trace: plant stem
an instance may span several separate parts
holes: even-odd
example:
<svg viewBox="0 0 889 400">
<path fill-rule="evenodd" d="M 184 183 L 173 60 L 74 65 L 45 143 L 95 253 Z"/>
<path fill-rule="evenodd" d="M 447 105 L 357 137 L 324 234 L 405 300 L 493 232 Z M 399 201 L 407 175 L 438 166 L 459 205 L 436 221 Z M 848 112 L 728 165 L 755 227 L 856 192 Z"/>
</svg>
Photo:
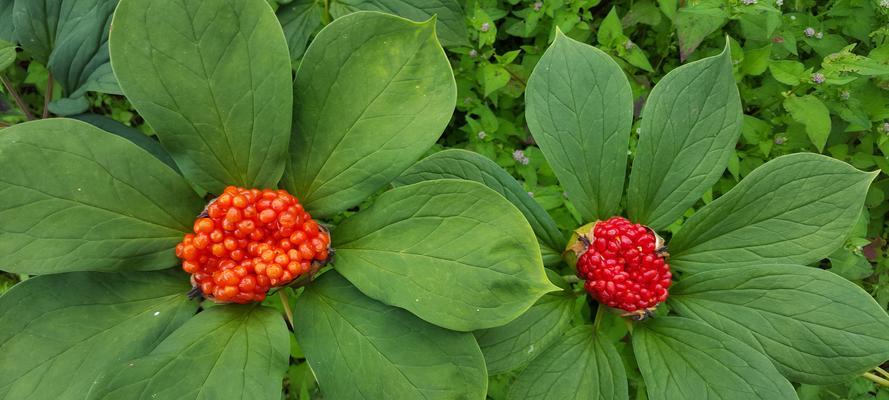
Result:
<svg viewBox="0 0 889 400">
<path fill-rule="evenodd" d="M 879 367 L 875 367 L 875 371 L 876 371 L 881 375 L 889 379 L 889 372 Z"/>
<path fill-rule="evenodd" d="M 597 310 L 596 315 L 594 319 L 593 328 L 594 332 L 597 332 L 606 311 L 605 311 L 607 307 L 603 304 L 599 303 Z"/>
<path fill-rule="evenodd" d="M 889 388 L 889 380 L 880 377 L 869 372 L 865 372 L 862 377 L 864 377 L 884 387 L 885 387 Z"/>
<path fill-rule="evenodd" d="M 294 327 L 293 317 L 288 298 L 286 294 L 286 288 L 281 288 L 283 289 L 278 291 L 286 317 L 292 331 Z"/>
<path fill-rule="evenodd" d="M 575 283 L 580 282 L 580 279 L 575 275 L 563 275 L 562 278 L 567 283 Z"/>
<path fill-rule="evenodd" d="M 42 117 L 44 119 L 48 118 L 49 114 L 48 106 L 53 96 L 53 87 L 54 81 L 52 73 L 48 73 L 48 78 L 46 92 L 44 96 L 44 101 Z"/>
<path fill-rule="evenodd" d="M 10 125 L 3 122 L 0 122 L 0 128 L 2 128 L 9 127 Z"/>
<path fill-rule="evenodd" d="M 36 119 L 34 115 L 22 99 L 21 97 L 9 81 L 4 77 L 0 75 L 0 80 L 6 89 L 13 98 L 17 105 L 22 111 L 25 115 L 28 120 L 34 120 Z"/>
</svg>

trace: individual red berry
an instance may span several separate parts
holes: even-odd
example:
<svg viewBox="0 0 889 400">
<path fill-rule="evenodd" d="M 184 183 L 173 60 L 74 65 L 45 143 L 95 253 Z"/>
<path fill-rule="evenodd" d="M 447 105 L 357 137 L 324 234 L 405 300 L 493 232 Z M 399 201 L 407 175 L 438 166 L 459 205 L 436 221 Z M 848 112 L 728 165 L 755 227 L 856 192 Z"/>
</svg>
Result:
<svg viewBox="0 0 889 400">
<path fill-rule="evenodd" d="M 603 304 L 635 314 L 650 311 L 667 298 L 672 276 L 669 265 L 657 247 L 659 240 L 650 229 L 639 224 L 634 224 L 622 217 L 614 217 L 608 220 L 596 223 L 592 231 L 581 239 L 586 245 L 577 262 L 578 276 L 586 281 L 584 286 L 587 292 Z"/>
<path fill-rule="evenodd" d="M 193 228 L 194 234 L 186 234 L 181 242 L 176 247 L 176 256 L 182 260 L 182 268 L 191 275 L 192 284 L 203 292 L 205 296 L 215 301 L 245 303 L 264 300 L 270 287 L 286 285 L 298 277 L 311 271 L 313 261 L 326 262 L 328 258 L 330 238 L 326 230 L 320 228 L 295 197 L 282 190 L 269 190 L 245 189 L 231 186 L 207 206 L 205 216 L 197 219 Z"/>
</svg>

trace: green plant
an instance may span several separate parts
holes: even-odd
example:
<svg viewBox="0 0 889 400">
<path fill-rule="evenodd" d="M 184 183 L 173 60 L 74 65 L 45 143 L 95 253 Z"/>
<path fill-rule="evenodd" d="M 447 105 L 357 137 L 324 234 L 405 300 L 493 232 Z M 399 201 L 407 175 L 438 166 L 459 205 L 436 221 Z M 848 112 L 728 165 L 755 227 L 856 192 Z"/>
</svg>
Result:
<svg viewBox="0 0 889 400">
<path fill-rule="evenodd" d="M 878 173 L 862 172 L 843 162 L 813 153 L 781 156 L 752 171 L 732 189 L 692 214 L 668 240 L 669 262 L 677 277 L 665 306 L 659 307 L 651 319 L 641 314 L 637 323 L 590 299 L 580 302 L 583 317 L 573 317 L 579 291 L 572 275 L 559 282 L 564 292 L 546 295 L 524 315 L 506 326 L 475 332 L 492 374 L 521 370 L 508 385 L 506 399 L 627 398 L 633 393 L 653 399 L 695 398 L 770 399 L 799 397 L 789 381 L 821 385 L 841 382 L 862 374 L 881 380 L 868 372 L 889 359 L 889 315 L 864 290 L 834 273 L 811 267 L 843 245 L 859 219 L 866 191 Z M 721 54 L 689 63 L 668 73 L 652 91 L 641 114 L 640 133 L 625 195 L 626 152 L 633 123 L 632 92 L 619 66 L 606 53 L 557 33 L 555 41 L 541 58 L 528 82 L 526 116 L 531 133 L 585 222 L 604 220 L 625 210 L 630 219 L 664 233 L 722 176 L 741 132 L 741 103 L 734 80 L 728 43 Z M 548 242 L 556 224 L 539 205 L 531 202 L 521 186 L 490 161 L 460 149 L 433 154 L 407 170 L 395 183 L 408 184 L 428 179 L 461 178 L 483 182 L 519 206 L 543 244 Z M 565 252 L 566 261 L 573 263 L 573 251 Z"/>
<path fill-rule="evenodd" d="M 504 325 L 526 311 L 541 295 L 556 289 L 545 277 L 533 232 L 518 210 L 495 192 L 475 182 L 439 180 L 385 190 L 387 184 L 420 157 L 435 142 L 453 112 L 455 86 L 451 69 L 435 35 L 434 20 L 418 23 L 376 12 L 357 12 L 336 20 L 321 31 L 307 50 L 293 86 L 286 40 L 270 7 L 263 1 L 122 0 L 114 13 L 109 44 L 111 64 L 120 86 L 181 170 L 181 175 L 146 149 L 91 125 L 70 119 L 48 119 L 18 124 L 0 132 L 0 269 L 28 278 L 0 296 L 0 398 L 280 398 L 285 373 L 292 387 L 299 381 L 298 371 L 288 371 L 289 355 L 306 358 L 327 398 L 481 398 L 488 384 L 483 357 L 470 331 Z M 216 304 L 188 299 L 189 277 L 177 269 L 174 249 L 209 199 L 229 185 L 273 188 L 279 185 L 297 196 L 314 218 L 330 222 L 336 267 L 302 288 L 282 288 L 263 305 Z M 288 337 L 287 316 L 296 340 Z"/>
</svg>

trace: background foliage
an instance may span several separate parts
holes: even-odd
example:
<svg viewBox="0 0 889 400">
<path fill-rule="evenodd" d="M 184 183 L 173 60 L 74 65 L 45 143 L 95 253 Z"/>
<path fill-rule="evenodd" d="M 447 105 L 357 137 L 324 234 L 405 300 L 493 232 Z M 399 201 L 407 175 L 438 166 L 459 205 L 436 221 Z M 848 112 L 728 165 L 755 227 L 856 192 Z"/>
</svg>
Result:
<svg viewBox="0 0 889 400">
<path fill-rule="evenodd" d="M 381 10 L 420 20 L 436 14 L 439 39 L 446 48 L 457 80 L 457 112 L 435 148 L 460 148 L 475 151 L 492 160 L 518 178 L 530 196 L 551 214 L 563 233 L 578 227 L 583 212 L 575 209 L 527 129 L 524 94 L 529 75 L 558 30 L 572 38 L 595 46 L 609 54 L 630 78 L 636 120 L 652 87 L 667 73 L 681 64 L 719 53 L 728 38 L 744 115 L 741 139 L 730 156 L 728 171 L 692 208 L 699 208 L 733 187 L 752 170 L 777 156 L 799 152 L 820 152 L 866 170 L 883 169 L 871 187 L 855 233 L 821 265 L 865 288 L 885 309 L 889 304 L 889 221 L 889 59 L 889 0 L 643 0 L 621 1 L 585 0 L 491 0 L 419 1 L 404 9 L 383 9 L 382 2 L 347 0 L 269 0 L 285 29 L 295 69 L 313 35 L 332 20 L 358 10 Z M 91 91 L 116 92 L 116 83 L 107 81 L 107 49 L 86 49 L 89 55 L 75 64 L 56 61 L 77 50 L 64 41 L 38 38 L 54 45 L 33 50 L 31 56 L 12 46 L 0 20 L 0 73 L 6 86 L 0 88 L 0 128 L 35 116 L 76 114 L 84 110 L 107 117 L 99 122 L 122 135 L 155 134 L 123 97 Z M 889 399 L 889 391 L 861 378 L 832 386 L 801 385 L 796 389 L 802 399 Z M 287 385 L 288 399 L 309 399 L 317 395 L 317 387 L 300 348 L 294 342 Z M 589 308 L 552 301 L 554 313 L 547 317 L 564 324 L 570 318 L 589 318 Z M 489 398 L 504 399 L 516 372 L 497 370 L 489 385 Z M 646 397 L 632 387 L 642 379 L 632 362 L 632 346 L 619 342 L 616 349 L 626 361 L 632 396 Z M 110 9 L 79 16 L 86 24 L 106 24 Z M 0 271 L 0 292 L 27 277 Z M 28 111 L 22 112 L 9 88 L 15 88 Z M 630 158 L 635 152 L 636 126 L 632 127 Z M 77 26 L 60 24 L 57 38 Z M 169 161 L 159 146 L 148 150 Z M 681 220 L 665 230 L 676 231 Z M 11 1 L 0 0 L 1 10 Z"/>
</svg>

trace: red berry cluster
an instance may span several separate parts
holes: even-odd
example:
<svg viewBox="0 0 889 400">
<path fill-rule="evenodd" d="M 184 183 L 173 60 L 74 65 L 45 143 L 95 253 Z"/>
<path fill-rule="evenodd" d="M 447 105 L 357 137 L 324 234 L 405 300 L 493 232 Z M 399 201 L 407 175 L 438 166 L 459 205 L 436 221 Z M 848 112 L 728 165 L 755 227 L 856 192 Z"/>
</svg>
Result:
<svg viewBox="0 0 889 400">
<path fill-rule="evenodd" d="M 330 236 L 311 217 L 295 197 L 283 190 L 270 190 L 246 189 L 230 186 L 221 195 L 209 204 L 206 210 L 207 217 L 197 219 L 194 224 L 194 234 L 186 234 L 183 241 L 176 246 L 176 256 L 183 260 L 182 268 L 192 276 L 192 283 L 202 291 L 206 297 L 219 302 L 248 303 L 254 301 L 262 301 L 271 287 L 286 285 L 297 277 L 310 271 L 314 261 L 326 261 L 329 255 Z"/>
<path fill-rule="evenodd" d="M 586 250 L 579 258 L 577 264 L 578 275 L 585 280 L 585 290 L 605 305 L 624 310 L 630 313 L 649 309 L 666 300 L 672 277 L 669 266 L 658 252 L 655 235 L 647 228 L 639 224 L 634 224 L 622 217 L 614 217 L 595 225 Z"/>
</svg>

